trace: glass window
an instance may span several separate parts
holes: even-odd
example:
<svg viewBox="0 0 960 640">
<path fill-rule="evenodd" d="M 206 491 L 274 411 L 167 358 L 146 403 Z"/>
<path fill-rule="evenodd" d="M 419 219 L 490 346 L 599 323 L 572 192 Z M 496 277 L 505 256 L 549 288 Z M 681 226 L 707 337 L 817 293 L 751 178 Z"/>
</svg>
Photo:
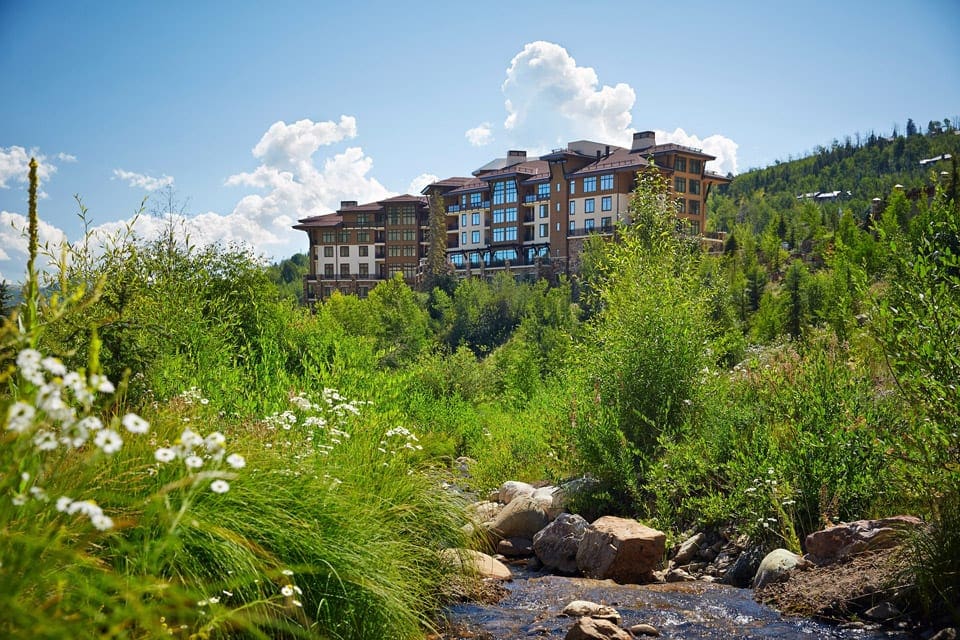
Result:
<svg viewBox="0 0 960 640">
<path fill-rule="evenodd" d="M 689 213 L 692 215 L 700 215 L 700 201 L 691 199 L 689 202 Z"/>
<path fill-rule="evenodd" d="M 492 201 L 494 205 L 504 204 L 505 200 L 505 185 L 504 181 L 494 182 L 493 189 L 493 194 Z"/>
<path fill-rule="evenodd" d="M 396 245 L 393 245 L 388 247 L 387 255 L 390 257 L 396 257 L 400 256 L 400 246 Z"/>
<path fill-rule="evenodd" d="M 572 195 L 576 193 L 575 186 L 575 180 L 569 180 L 569 194 Z"/>
<path fill-rule="evenodd" d="M 702 161 L 698 159 L 691 159 L 689 163 L 689 172 L 694 173 L 699 175 L 702 171 Z"/>
<path fill-rule="evenodd" d="M 506 232 L 505 239 L 509 241 L 517 239 L 517 227 L 514 226 L 506 228 Z"/>
<path fill-rule="evenodd" d="M 597 177 L 595 176 L 583 178 L 583 192 L 595 192 L 597 189 Z"/>
<path fill-rule="evenodd" d="M 350 265 L 348 264 L 341 264 L 340 267 L 341 277 L 350 275 Z"/>
<path fill-rule="evenodd" d="M 611 217 L 601 217 L 601 228 L 604 230 L 609 230 L 612 226 Z"/>
<path fill-rule="evenodd" d="M 341 231 L 339 234 L 339 243 L 346 244 L 350 242 L 350 235 L 349 231 Z"/>
<path fill-rule="evenodd" d="M 367 246 L 359 246 L 358 249 L 358 255 L 361 257 L 367 257 L 369 254 L 369 247 Z"/>
<path fill-rule="evenodd" d="M 684 193 L 686 190 L 686 178 L 676 177 L 674 183 L 675 191 L 678 193 Z"/>
<path fill-rule="evenodd" d="M 331 263 L 329 263 L 324 265 L 324 275 L 328 277 L 332 277 L 334 274 L 334 265 Z"/>
<path fill-rule="evenodd" d="M 367 263 L 363 263 L 359 264 L 359 275 L 362 276 L 368 276 L 369 274 L 369 264 Z"/>
<path fill-rule="evenodd" d="M 548 228 L 548 224 L 544 223 L 539 225 L 539 237 L 543 238 L 547 236 L 549 231 Z"/>
<path fill-rule="evenodd" d="M 403 241 L 416 241 L 416 230 L 403 230 Z"/>
<path fill-rule="evenodd" d="M 480 242 L 480 231 L 476 230 L 474 230 L 471 234 L 471 239 L 472 243 L 476 244 Z"/>
<path fill-rule="evenodd" d="M 475 213 L 471 214 L 471 224 L 474 226 L 479 226 L 481 223 L 481 214 L 479 213 Z"/>
<path fill-rule="evenodd" d="M 403 251 L 402 255 L 406 257 L 411 257 L 415 256 L 415 247 L 411 245 L 403 245 Z"/>
<path fill-rule="evenodd" d="M 323 247 L 324 257 L 334 257 L 334 247 L 332 246 L 325 246 Z"/>
<path fill-rule="evenodd" d="M 593 213 L 595 210 L 595 198 L 589 198 L 584 201 L 584 213 Z"/>
<path fill-rule="evenodd" d="M 696 195 L 700 195 L 700 184 L 701 184 L 699 180 L 691 179 L 689 182 L 689 193 Z"/>
<path fill-rule="evenodd" d="M 349 257 L 350 253 L 350 246 L 348 245 L 342 245 L 344 246 L 340 246 L 339 251 L 340 257 Z"/>
<path fill-rule="evenodd" d="M 472 207 L 479 207 L 481 204 L 481 193 L 478 192 L 470 194 L 470 203 Z"/>
<path fill-rule="evenodd" d="M 612 196 L 605 196 L 601 198 L 601 211 L 612 211 Z"/>
<path fill-rule="evenodd" d="M 459 254 L 454 254 L 450 256 L 450 260 L 453 265 L 458 268 L 462 268 L 464 263 L 464 259 L 463 255 L 458 253 Z"/>
<path fill-rule="evenodd" d="M 504 209 L 493 209 L 493 215 L 492 220 L 494 224 L 500 223 L 504 223 Z"/>
<path fill-rule="evenodd" d="M 510 180 L 506 182 L 506 202 L 511 203 L 517 202 L 518 195 L 517 194 L 517 185 L 515 180 Z"/>
<path fill-rule="evenodd" d="M 561 210 L 561 204 L 562 203 L 558 202 L 556 204 L 556 211 L 559 213 Z"/>
<path fill-rule="evenodd" d="M 576 202 L 574 201 L 570 201 L 569 204 L 569 214 L 571 215 L 575 215 L 576 209 Z"/>
<path fill-rule="evenodd" d="M 678 212 L 681 213 L 686 213 L 686 200 L 682 198 L 681 198 L 679 199 L 678 200 Z"/>
<path fill-rule="evenodd" d="M 595 229 L 595 223 L 594 219 L 590 218 L 585 220 L 585 230 L 590 231 Z"/>
<path fill-rule="evenodd" d="M 468 214 L 465 213 L 461 214 L 460 226 L 462 227 L 466 227 L 467 225 L 467 215 Z"/>
<path fill-rule="evenodd" d="M 369 224 L 369 218 L 367 214 L 358 214 L 356 218 L 358 226 L 365 226 Z"/>
<path fill-rule="evenodd" d="M 614 175 L 612 174 L 601 175 L 600 182 L 600 186 L 601 190 L 612 190 L 614 187 Z"/>
<path fill-rule="evenodd" d="M 505 229 L 501 227 L 502 228 L 493 228 L 493 242 L 500 242 L 504 241 L 505 235 L 504 236 Z"/>
<path fill-rule="evenodd" d="M 685 172 L 687 169 L 687 162 L 686 158 L 680 157 L 679 156 L 675 158 L 675 163 L 674 167 L 675 171 L 681 172 Z"/>
<path fill-rule="evenodd" d="M 549 209 L 547 204 L 541 204 L 539 207 L 539 217 L 542 218 L 547 218 L 549 214 Z"/>
<path fill-rule="evenodd" d="M 569 223 L 568 227 L 570 232 L 575 232 L 576 228 L 576 223 L 574 220 L 570 220 Z"/>
<path fill-rule="evenodd" d="M 561 183 L 557 182 L 559 183 L 556 183 L 556 191 L 558 194 L 561 190 Z"/>
<path fill-rule="evenodd" d="M 330 231 L 325 231 L 327 232 L 323 232 L 323 244 L 333 244 L 335 236 L 334 232 Z"/>
<path fill-rule="evenodd" d="M 506 222 L 517 222 L 517 217 L 518 209 L 515 207 L 508 207 L 505 211 L 505 218 Z"/>
<path fill-rule="evenodd" d="M 357 239 L 358 243 L 370 243 L 370 231 L 360 231 L 357 235 Z"/>
<path fill-rule="evenodd" d="M 464 231 L 462 232 L 461 233 L 461 244 L 464 245 L 467 243 L 467 237 L 468 239 L 467 233 L 468 232 Z"/>
<path fill-rule="evenodd" d="M 549 198 L 550 194 L 550 187 L 549 183 L 542 183 L 538 185 L 537 192 L 538 198 Z"/>
</svg>

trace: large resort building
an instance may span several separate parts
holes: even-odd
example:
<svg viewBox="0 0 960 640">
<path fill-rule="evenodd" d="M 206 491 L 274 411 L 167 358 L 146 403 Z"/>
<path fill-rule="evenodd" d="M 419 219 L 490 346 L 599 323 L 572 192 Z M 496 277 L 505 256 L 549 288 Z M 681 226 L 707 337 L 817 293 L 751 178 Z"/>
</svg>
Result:
<svg viewBox="0 0 960 640">
<path fill-rule="evenodd" d="M 511 151 L 474 171 L 471 177 L 452 177 L 429 184 L 419 196 L 404 195 L 368 204 L 345 200 L 335 213 L 304 218 L 294 227 L 308 233 L 310 270 L 304 281 L 305 298 L 309 303 L 328 297 L 334 290 L 364 296 L 379 282 L 401 273 L 410 285 L 418 280 L 430 243 L 428 198 L 441 198 L 446 216 L 446 248 L 448 264 L 458 275 L 486 275 L 504 268 L 536 277 L 579 272 L 579 255 L 586 237 L 592 234 L 611 235 L 617 223 L 630 223 L 628 211 L 638 172 L 654 168 L 665 176 L 678 202 L 678 217 L 687 223 L 690 233 L 700 234 L 705 226 L 707 196 L 714 185 L 729 183 L 728 178 L 706 170 L 704 165 L 715 157 L 693 148 L 674 144 L 656 144 L 653 132 L 638 132 L 630 149 L 583 140 L 573 142 L 538 158 L 528 158 L 525 151 Z"/>
</svg>

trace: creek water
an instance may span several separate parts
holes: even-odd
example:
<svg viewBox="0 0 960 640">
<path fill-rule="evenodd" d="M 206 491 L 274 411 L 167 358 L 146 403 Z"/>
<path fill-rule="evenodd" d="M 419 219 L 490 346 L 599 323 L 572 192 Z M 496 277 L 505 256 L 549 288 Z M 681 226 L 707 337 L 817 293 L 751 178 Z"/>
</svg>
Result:
<svg viewBox="0 0 960 640">
<path fill-rule="evenodd" d="M 763 639 L 798 639 L 809 640 L 821 638 L 862 640 L 904 638 L 904 634 L 860 629 L 844 629 L 807 619 L 785 618 L 774 610 L 753 601 L 751 590 L 701 582 L 693 582 L 653 585 L 620 585 L 613 582 L 514 571 L 515 579 L 505 585 L 509 592 L 499 603 L 489 605 L 468 603 L 451 606 L 448 611 L 448 620 L 463 633 L 458 637 L 491 638 L 497 640 L 512 640 L 526 638 L 563 639 L 575 621 L 559 615 L 565 605 L 574 600 L 586 600 L 615 607 L 622 616 L 621 627 L 644 622 L 659 629 L 661 638 L 724 640 L 734 638 Z"/>
</svg>

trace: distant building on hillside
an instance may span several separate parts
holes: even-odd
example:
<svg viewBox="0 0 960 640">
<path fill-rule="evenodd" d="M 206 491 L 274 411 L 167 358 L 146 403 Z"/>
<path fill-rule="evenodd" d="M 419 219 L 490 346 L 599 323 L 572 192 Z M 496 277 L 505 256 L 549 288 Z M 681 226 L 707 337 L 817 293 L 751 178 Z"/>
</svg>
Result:
<svg viewBox="0 0 960 640">
<path fill-rule="evenodd" d="M 452 177 L 432 183 L 423 189 L 422 195 L 442 198 L 446 219 L 446 245 L 449 265 L 460 275 L 478 275 L 506 269 L 535 276 L 577 273 L 584 240 L 591 234 L 612 235 L 617 223 L 629 223 L 629 203 L 639 171 L 656 170 L 667 178 L 678 203 L 678 216 L 693 234 L 701 234 L 705 226 L 707 197 L 713 186 L 730 183 L 730 178 L 705 170 L 706 163 L 716 158 L 701 150 L 676 144 L 656 144 L 653 131 L 635 133 L 630 149 L 586 140 L 574 141 L 541 157 L 529 158 L 524 150 L 513 150 L 473 171 L 470 177 Z M 310 272 L 304 280 L 306 301 L 322 300 L 335 290 L 365 295 L 374 284 L 399 272 L 412 284 L 416 279 L 419 260 L 425 258 L 429 242 L 429 208 L 425 197 L 402 196 L 364 205 L 345 201 L 337 212 L 300 220 L 294 228 L 307 231 L 310 241 Z M 401 207 L 407 218 L 395 217 Z"/>
</svg>

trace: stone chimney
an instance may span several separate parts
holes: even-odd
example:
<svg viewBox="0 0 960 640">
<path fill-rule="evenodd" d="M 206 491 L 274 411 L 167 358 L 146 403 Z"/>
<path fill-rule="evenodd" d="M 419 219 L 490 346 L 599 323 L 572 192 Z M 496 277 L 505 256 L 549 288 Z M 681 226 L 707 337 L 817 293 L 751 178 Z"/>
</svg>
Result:
<svg viewBox="0 0 960 640">
<path fill-rule="evenodd" d="M 340 201 L 340 209 L 342 209 L 350 207 L 354 207 L 358 205 L 358 201 L 348 200 L 344 200 L 346 201 Z"/>
<path fill-rule="evenodd" d="M 655 137 L 655 133 L 652 131 L 643 131 L 641 132 L 637 132 L 633 134 L 633 141 L 631 149 L 631 152 L 636 152 L 645 150 L 655 145 L 656 144 Z"/>
<path fill-rule="evenodd" d="M 520 159 L 525 160 L 527 154 L 525 150 L 508 150 L 507 157 L 511 159 Z"/>
</svg>

